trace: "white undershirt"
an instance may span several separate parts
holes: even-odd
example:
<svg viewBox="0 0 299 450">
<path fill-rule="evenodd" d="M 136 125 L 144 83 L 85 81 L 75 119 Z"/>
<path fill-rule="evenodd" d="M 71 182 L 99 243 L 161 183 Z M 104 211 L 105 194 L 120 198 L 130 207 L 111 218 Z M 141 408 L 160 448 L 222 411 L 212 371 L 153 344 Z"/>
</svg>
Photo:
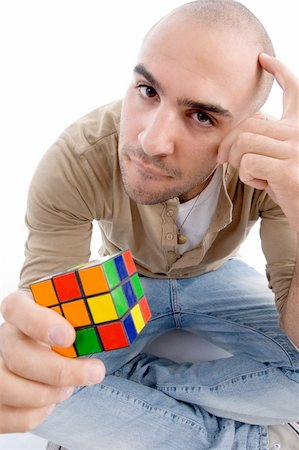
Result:
<svg viewBox="0 0 299 450">
<path fill-rule="evenodd" d="M 186 220 L 182 227 L 180 233 L 187 237 L 187 242 L 184 244 L 178 245 L 178 249 L 181 255 L 182 254 L 198 245 L 201 241 L 209 228 L 212 218 L 215 212 L 222 182 L 222 166 L 219 166 L 216 170 L 209 184 L 199 195 L 198 200 L 197 197 L 179 205 L 178 215 L 176 220 L 177 228 L 180 229 L 181 224 Z M 186 218 L 192 207 L 193 209 L 187 219 Z M 196 203 L 194 207 L 193 207 L 195 201 Z"/>
</svg>

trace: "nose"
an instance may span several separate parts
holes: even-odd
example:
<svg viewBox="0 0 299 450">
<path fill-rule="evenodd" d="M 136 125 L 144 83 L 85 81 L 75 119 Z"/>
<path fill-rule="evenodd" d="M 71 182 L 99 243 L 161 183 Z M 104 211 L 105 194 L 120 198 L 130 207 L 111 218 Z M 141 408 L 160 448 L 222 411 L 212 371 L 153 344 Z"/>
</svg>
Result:
<svg viewBox="0 0 299 450">
<path fill-rule="evenodd" d="M 174 152 L 175 144 L 175 133 L 176 127 L 174 114 L 164 108 L 159 106 L 146 116 L 145 121 L 145 126 L 138 136 L 139 141 L 145 153 L 152 156 L 166 156 L 170 155 Z"/>
</svg>

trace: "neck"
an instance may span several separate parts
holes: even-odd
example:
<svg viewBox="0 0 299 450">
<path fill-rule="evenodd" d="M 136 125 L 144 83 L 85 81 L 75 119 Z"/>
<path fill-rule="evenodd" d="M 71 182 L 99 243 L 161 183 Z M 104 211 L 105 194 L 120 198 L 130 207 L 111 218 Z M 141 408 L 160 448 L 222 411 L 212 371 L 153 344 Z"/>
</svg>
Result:
<svg viewBox="0 0 299 450">
<path fill-rule="evenodd" d="M 207 187 L 211 180 L 215 172 L 215 168 L 212 173 L 207 177 L 203 183 L 202 181 L 202 183 L 186 193 L 183 194 L 178 197 L 181 204 L 182 203 L 186 202 L 197 196 Z"/>
</svg>

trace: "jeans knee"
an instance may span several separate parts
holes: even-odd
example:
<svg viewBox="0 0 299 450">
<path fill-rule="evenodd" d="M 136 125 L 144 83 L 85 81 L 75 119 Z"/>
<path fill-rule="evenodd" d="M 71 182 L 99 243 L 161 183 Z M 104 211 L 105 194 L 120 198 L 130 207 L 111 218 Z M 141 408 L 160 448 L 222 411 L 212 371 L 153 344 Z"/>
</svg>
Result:
<svg viewBox="0 0 299 450">
<path fill-rule="evenodd" d="M 285 402 L 284 409 L 289 410 L 290 416 L 289 421 L 294 421 L 292 420 L 298 421 L 299 417 L 299 376 L 298 372 L 286 371 L 289 373 L 285 373 L 288 379 L 287 385 L 282 393 L 285 399 L 284 404 Z"/>
</svg>

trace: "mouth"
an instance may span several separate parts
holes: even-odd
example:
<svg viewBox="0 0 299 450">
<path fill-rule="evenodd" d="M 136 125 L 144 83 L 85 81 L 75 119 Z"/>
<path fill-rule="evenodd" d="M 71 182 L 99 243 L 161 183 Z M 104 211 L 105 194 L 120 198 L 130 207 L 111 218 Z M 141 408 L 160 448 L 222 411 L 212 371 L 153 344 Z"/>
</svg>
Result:
<svg viewBox="0 0 299 450">
<path fill-rule="evenodd" d="M 171 177 L 168 174 L 162 171 L 158 168 L 157 167 L 150 164 L 144 163 L 143 161 L 136 157 L 131 155 L 128 155 L 128 159 L 135 165 L 137 169 L 145 178 L 158 179 L 167 177 Z"/>
</svg>

